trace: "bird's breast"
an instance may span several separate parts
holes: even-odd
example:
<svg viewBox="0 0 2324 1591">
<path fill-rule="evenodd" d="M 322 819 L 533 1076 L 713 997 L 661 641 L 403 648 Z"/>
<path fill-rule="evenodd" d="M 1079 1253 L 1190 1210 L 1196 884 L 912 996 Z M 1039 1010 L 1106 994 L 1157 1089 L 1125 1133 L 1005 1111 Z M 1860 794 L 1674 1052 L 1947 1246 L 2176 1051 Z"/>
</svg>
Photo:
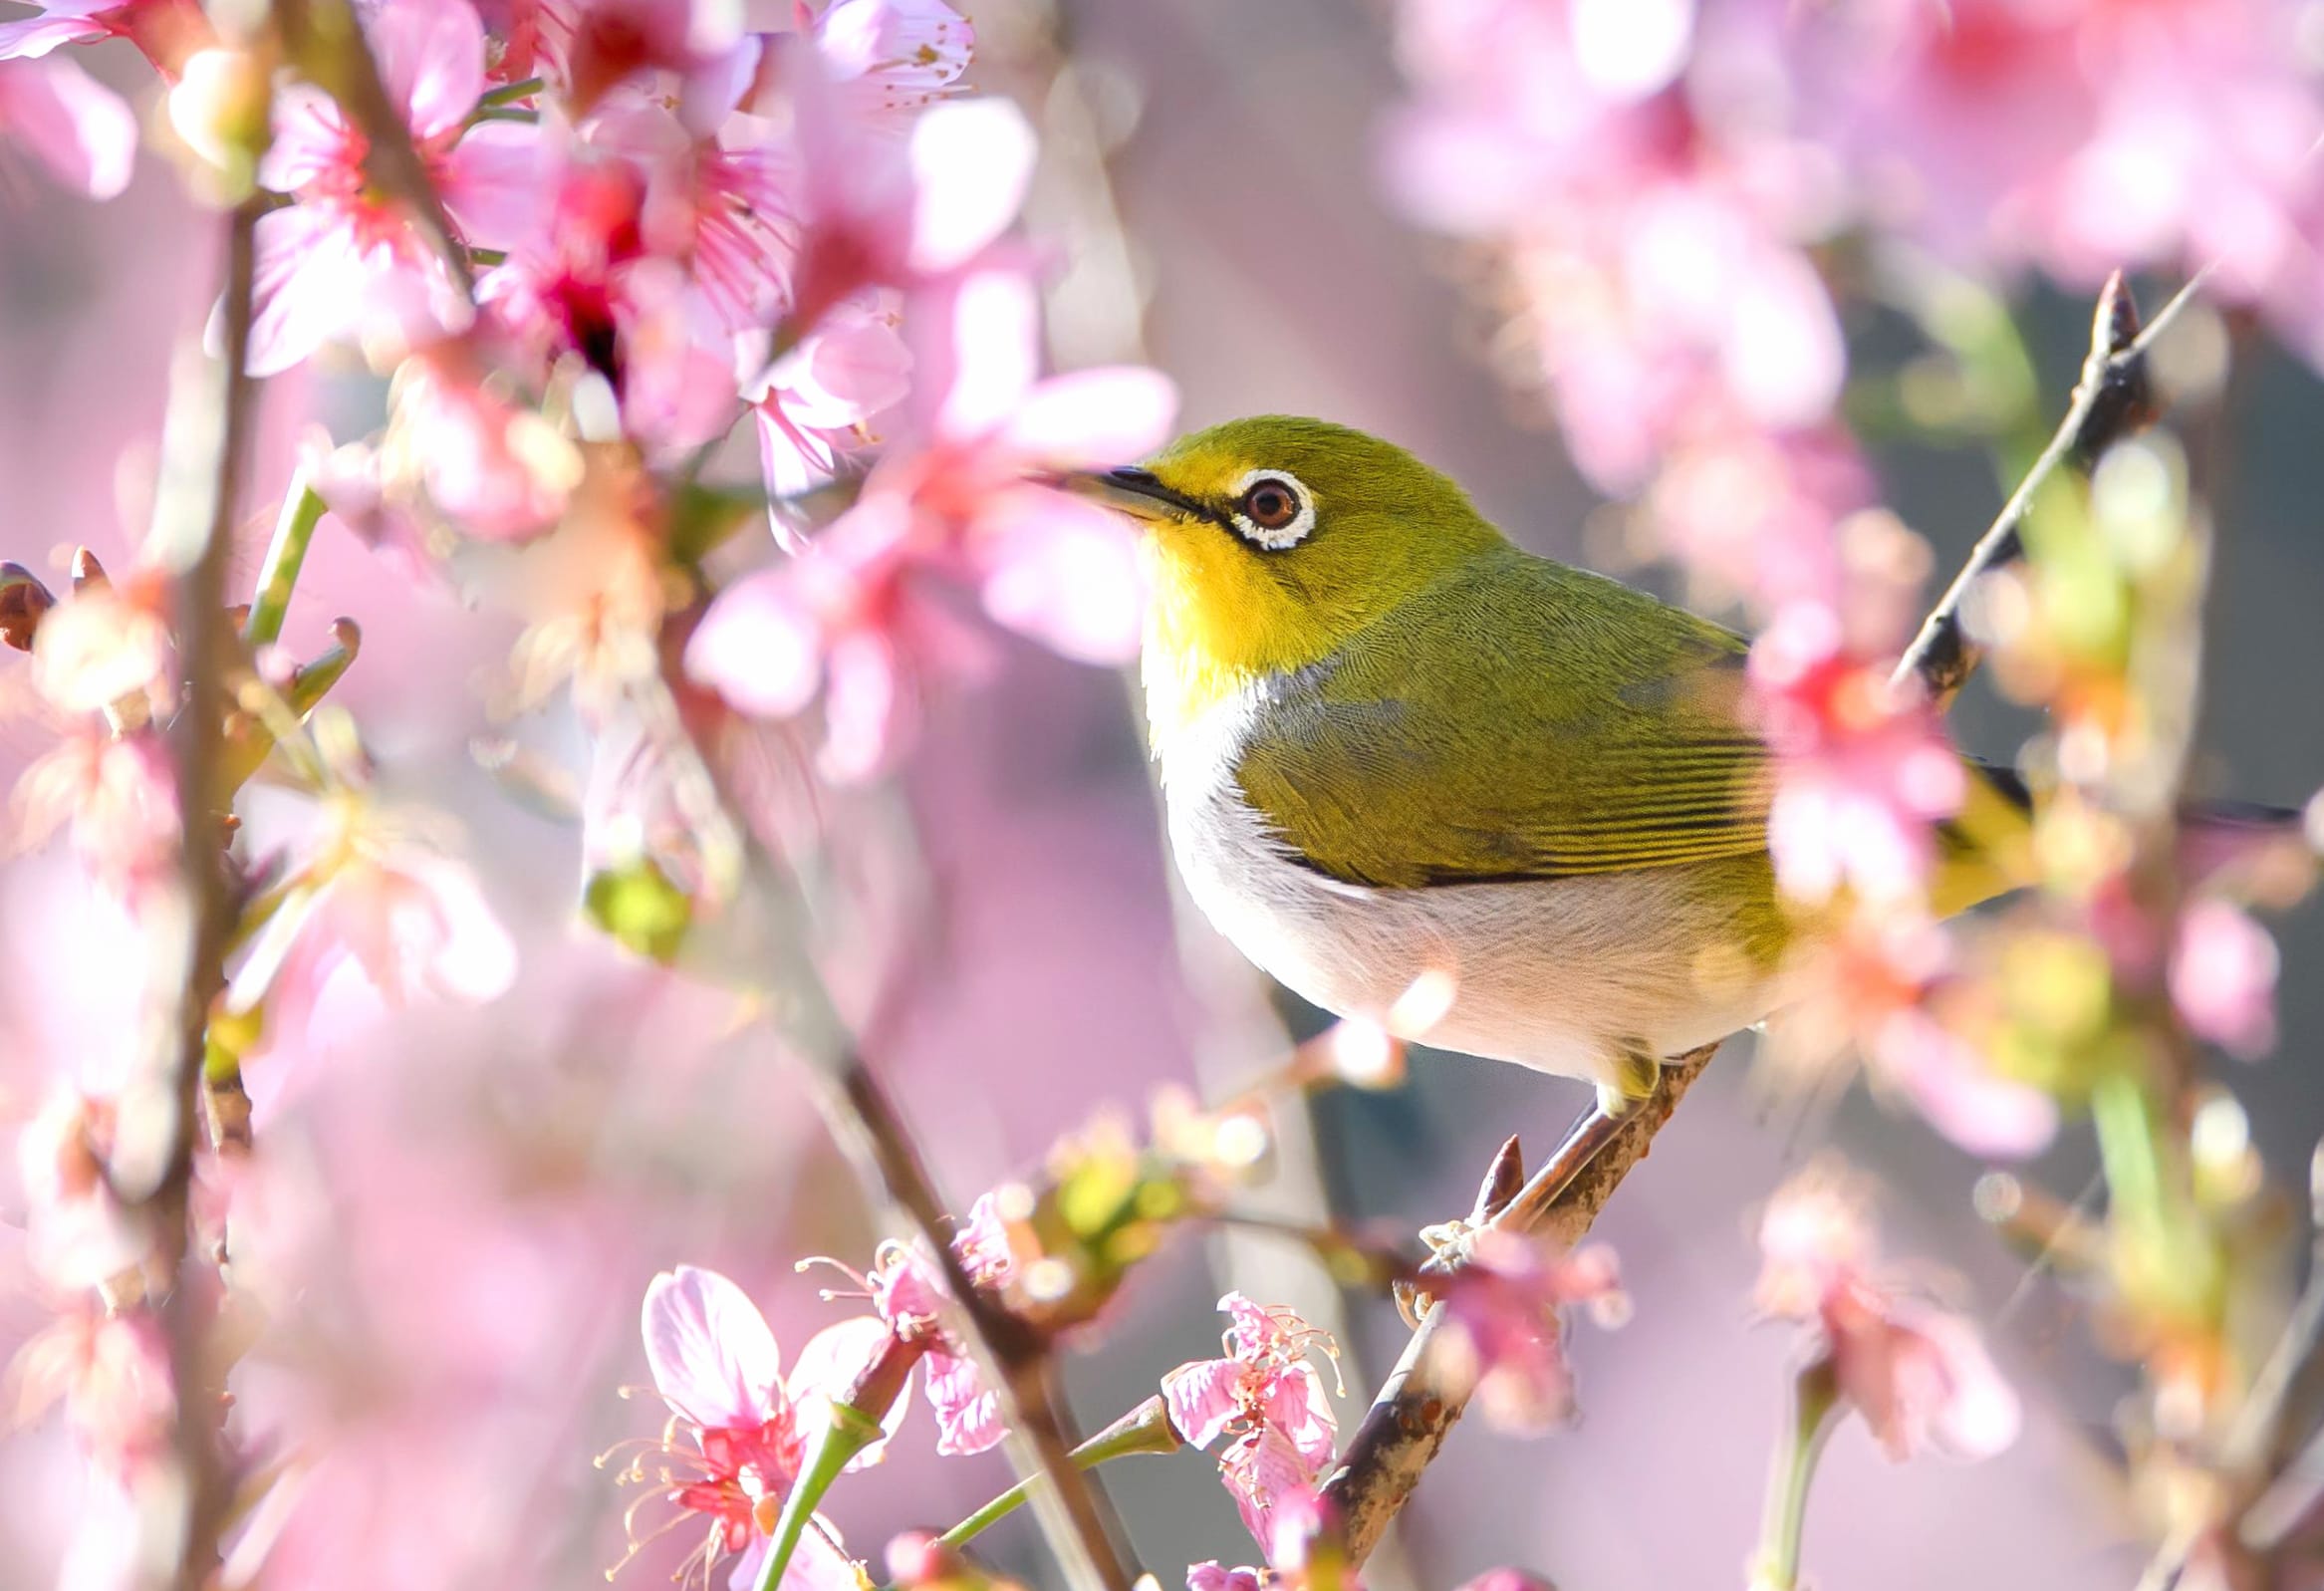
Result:
<svg viewBox="0 0 2324 1591">
<path fill-rule="evenodd" d="M 1260 680 L 1223 696 L 1158 741 L 1172 851 L 1189 894 L 1211 924 L 1257 965 L 1304 998 L 1336 1014 L 1378 1019 L 1424 973 L 1448 974 L 1455 990 L 1451 1011 L 1425 1038 L 1435 1046 L 1607 1083 L 1624 1051 L 1677 1055 L 1758 1021 L 1776 1000 L 1768 967 L 1721 950 L 1732 937 L 1731 887 L 1704 867 L 1674 867 L 1570 878 L 1388 889 L 1349 884 L 1305 864 L 1241 787 L 1235 770 L 1255 737 L 1282 729 L 1286 679 Z"/>
</svg>

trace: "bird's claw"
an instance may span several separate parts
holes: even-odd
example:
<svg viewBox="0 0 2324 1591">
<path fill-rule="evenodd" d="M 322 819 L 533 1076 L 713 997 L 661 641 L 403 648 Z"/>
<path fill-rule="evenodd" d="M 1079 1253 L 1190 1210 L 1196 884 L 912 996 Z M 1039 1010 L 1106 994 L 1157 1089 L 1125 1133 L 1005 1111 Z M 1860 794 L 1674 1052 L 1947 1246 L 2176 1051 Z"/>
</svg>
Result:
<svg viewBox="0 0 2324 1591">
<path fill-rule="evenodd" d="M 1476 1235 L 1482 1224 L 1474 1219 L 1455 1219 L 1421 1228 L 1419 1236 L 1430 1253 L 1413 1276 L 1401 1278 L 1394 1284 L 1394 1293 L 1401 1314 L 1409 1326 L 1418 1327 L 1439 1296 L 1425 1285 L 1430 1278 L 1448 1278 L 1470 1263 Z"/>
</svg>

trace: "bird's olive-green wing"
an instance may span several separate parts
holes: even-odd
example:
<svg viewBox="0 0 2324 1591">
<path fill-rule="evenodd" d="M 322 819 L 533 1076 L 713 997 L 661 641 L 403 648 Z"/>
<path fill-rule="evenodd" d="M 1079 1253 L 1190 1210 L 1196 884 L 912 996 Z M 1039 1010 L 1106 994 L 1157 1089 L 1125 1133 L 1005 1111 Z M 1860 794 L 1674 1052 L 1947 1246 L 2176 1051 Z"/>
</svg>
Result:
<svg viewBox="0 0 2324 1591">
<path fill-rule="evenodd" d="M 1328 663 L 1280 684 L 1235 769 L 1243 793 L 1300 861 L 1344 882 L 1397 888 L 1606 873 L 1754 855 L 1765 850 L 1767 752 L 1741 718 L 1744 642 L 1724 630 L 1613 582 L 1510 550 L 1411 600 Z"/>
</svg>

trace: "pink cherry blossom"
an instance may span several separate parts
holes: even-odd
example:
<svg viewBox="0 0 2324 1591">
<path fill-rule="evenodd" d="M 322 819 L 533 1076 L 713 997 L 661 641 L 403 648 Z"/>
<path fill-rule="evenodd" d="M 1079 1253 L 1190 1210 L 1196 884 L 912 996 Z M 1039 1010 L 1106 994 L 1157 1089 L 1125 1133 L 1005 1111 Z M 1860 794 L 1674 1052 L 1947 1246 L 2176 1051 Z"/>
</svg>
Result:
<svg viewBox="0 0 2324 1591">
<path fill-rule="evenodd" d="M 796 331 L 812 328 L 834 306 L 874 288 L 907 289 L 942 281 L 980 255 L 1014 220 L 1029 185 L 1036 148 L 1032 128 L 1011 103 L 993 97 L 942 103 L 914 117 L 900 137 L 885 117 L 865 115 L 863 102 L 832 78 L 819 53 L 793 52 L 788 72 L 801 171 L 800 209 L 803 231 L 789 316 Z"/>
<path fill-rule="evenodd" d="M 69 828 L 73 849 L 94 881 L 109 894 L 131 905 L 173 872 L 182 835 L 172 767 L 159 732 L 149 728 L 116 736 L 94 725 L 75 729 L 23 772 L 10 800 L 23 841 L 38 844 L 61 828 Z"/>
<path fill-rule="evenodd" d="M 325 341 L 381 326 L 409 338 L 463 327 L 469 315 L 443 266 L 403 204 L 381 193 L 368 167 L 369 142 L 337 103 L 312 85 L 294 84 L 277 91 L 273 141 L 259 166 L 259 182 L 299 200 L 260 219 L 258 234 L 258 310 L 249 365 L 255 374 L 272 374 L 299 364 Z M 368 27 L 386 86 L 452 220 L 468 244 L 507 250 L 531 232 L 538 182 L 538 138 L 535 129 L 505 122 L 467 123 L 485 89 L 483 28 L 466 0 L 401 0 L 373 15 Z"/>
<path fill-rule="evenodd" d="M 722 436 L 738 412 L 730 333 L 681 256 L 655 248 L 677 248 L 681 230 L 649 224 L 650 173 L 635 159 L 573 142 L 559 149 L 545 176 L 549 220 L 478 281 L 478 303 L 523 354 L 523 366 L 540 381 L 561 361 L 572 361 L 604 378 L 618 398 L 624 431 L 661 454 L 694 447 Z"/>
<path fill-rule="evenodd" d="M 1446 1290 L 1441 1331 L 1456 1382 L 1472 1387 L 1479 1407 L 1498 1428 L 1528 1434 L 1550 1429 L 1571 1415 L 1573 1378 L 1564 1354 L 1560 1315 L 1569 1306 L 1581 1304 L 1601 1327 L 1619 1326 L 1629 1315 L 1612 1249 L 1596 1243 L 1561 1256 L 1514 1234 L 1488 1228 L 1472 1237 L 1469 1262 L 1454 1274 Z"/>
<path fill-rule="evenodd" d="M 786 1379 L 779 1349 L 762 1315 L 735 1283 L 712 1270 L 685 1266 L 657 1275 L 646 1291 L 641 1329 L 655 1388 L 675 1416 L 661 1438 L 642 1445 L 654 1458 L 636 1458 L 623 1478 L 655 1487 L 650 1496 L 672 1506 L 672 1517 L 644 1537 L 636 1535 L 638 1508 L 631 1509 L 634 1543 L 693 1521 L 708 1528 L 703 1544 L 690 1563 L 709 1573 L 725 1558 L 736 1557 L 728 1582 L 739 1591 L 752 1588 L 785 1496 L 798 1479 L 808 1435 L 846 1385 L 816 1378 L 810 1367 L 830 1378 L 846 1361 L 811 1346 Z M 791 1591 L 854 1591 L 860 1582 L 832 1527 L 819 1516 L 810 1523 L 783 1577 Z"/>
<path fill-rule="evenodd" d="M 1990 1457 L 2013 1443 L 2021 1421 L 2017 1398 L 1995 1369 L 1970 1323 L 1904 1291 L 1895 1279 L 1877 1272 L 1878 1248 L 1859 1184 L 1828 1164 L 1798 1174 L 1772 1197 L 1761 1220 L 1759 1236 L 1763 1264 L 1756 1297 L 1764 1314 L 1803 1323 L 1812 1355 L 1831 1359 L 1843 1401 L 1858 1412 L 1890 1458 L 1900 1459 L 1926 1450 L 1964 1460 Z"/>
<path fill-rule="evenodd" d="M 92 1297 L 62 1312 L 22 1348 L 8 1371 L 19 1401 L 18 1417 L 29 1422 L 56 1407 L 99 1478 L 118 1484 L 134 1483 L 168 1451 L 174 1428 L 175 1400 L 167 1342 L 158 1321 L 144 1309 L 107 1310 Z"/>
<path fill-rule="evenodd" d="M 935 1451 L 944 1456 L 966 1456 L 990 1450 L 1006 1436 L 996 1392 L 986 1385 L 977 1366 L 942 1327 L 942 1310 L 950 1292 L 943 1269 L 923 1246 L 885 1244 L 868 1279 L 876 1313 L 894 1334 L 930 1338 L 921 1362 L 921 1386 L 939 1430 Z M 994 1194 L 980 1195 L 961 1231 L 953 1238 L 953 1249 L 977 1287 L 996 1290 L 1009 1284 L 1015 1265 L 997 1214 Z"/>
<path fill-rule="evenodd" d="M 1779 884 L 1796 900 L 1820 903 L 1845 886 L 1867 900 L 1894 903 L 1922 887 L 1936 859 L 1936 824 L 1958 811 L 1966 791 L 1965 774 L 1936 715 L 1919 691 L 1890 686 L 1885 660 L 1852 654 L 1839 612 L 1823 603 L 1791 603 L 1777 614 L 1752 648 L 1750 668 L 1769 744 L 1777 756 L 1777 783 L 1767 822 Z"/>
<path fill-rule="evenodd" d="M 1223 1567 L 1216 1559 L 1188 1565 L 1186 1573 L 1186 1591 L 1261 1591 L 1265 1583 L 1263 1570 L 1248 1566 Z"/>
<path fill-rule="evenodd" d="M 819 58 L 858 114 L 876 125 L 883 121 L 902 128 L 905 115 L 931 105 L 959 83 L 973 52 L 976 37 L 968 19 L 942 0 L 834 0 L 814 22 L 813 33 Z"/>
<path fill-rule="evenodd" d="M 153 1236 L 146 1218 L 124 1203 L 114 1189 L 111 1170 L 117 1112 L 113 1100 L 70 1085 L 57 1086 L 18 1136 L 16 1155 L 25 1195 L 28 1258 L 37 1272 L 57 1287 L 96 1286 L 140 1263 L 150 1248 Z"/>
<path fill-rule="evenodd" d="M 257 940 L 229 989 L 229 1002 L 244 1008 L 266 998 L 280 1028 L 302 1033 L 326 992 L 352 981 L 380 1005 L 398 1007 L 425 996 L 479 1004 L 504 994 L 517 973 L 515 943 L 485 900 L 469 868 L 418 840 L 396 833 L 371 813 L 362 798 L 350 795 L 333 813 L 317 855 L 293 880 L 285 903 Z"/>
<path fill-rule="evenodd" d="M 686 672 L 742 712 L 773 718 L 789 718 L 821 700 L 823 737 L 818 763 L 827 777 L 842 783 L 863 780 L 887 768 L 915 730 L 927 697 L 943 682 L 974 677 L 990 667 L 991 646 L 943 596 L 934 573 L 918 554 L 918 525 L 905 503 L 892 496 L 867 497 L 789 562 L 747 577 L 717 596 L 686 646 Z"/>
<path fill-rule="evenodd" d="M 1230 1431 L 1266 1425 L 1281 1431 L 1304 1460 L 1320 1473 L 1336 1453 L 1337 1427 L 1321 1377 L 1308 1357 L 1312 1351 L 1335 1352 L 1329 1335 L 1310 1327 L 1287 1307 L 1264 1308 L 1238 1292 L 1227 1293 L 1218 1304 L 1233 1322 L 1226 1335 L 1227 1357 L 1181 1364 L 1163 1375 L 1161 1386 L 1174 1427 L 1190 1446 L 1205 1447 Z"/>
<path fill-rule="evenodd" d="M 759 436 L 761 462 L 779 539 L 790 541 L 790 527 L 781 517 L 781 502 L 838 475 L 847 457 L 879 439 L 880 418 L 901 403 L 909 392 L 911 357 L 899 330 L 899 313 L 874 296 L 836 305 L 817 329 L 743 385 L 742 398 L 751 404 Z"/>
<path fill-rule="evenodd" d="M 2266 1053 L 2275 1041 L 2274 992 L 2281 959 L 2272 935 L 2241 908 L 2221 900 L 2199 900 L 2182 916 L 2167 977 L 2172 1000 L 2189 1029 L 2204 1040 L 2247 1059 Z"/>
<path fill-rule="evenodd" d="M 73 62 L 61 59 L 13 61 L 0 55 L 0 136 L 24 148 L 61 184 L 99 200 L 113 198 L 127 187 L 132 171 L 137 142 L 136 119 L 124 101 Z"/>
<path fill-rule="evenodd" d="M 395 464 L 418 477 L 431 504 L 470 535 L 495 540 L 520 539 L 553 527 L 583 475 L 580 449 L 537 410 L 512 400 L 499 383 L 479 379 L 478 362 L 455 343 L 417 353 L 400 363 L 394 382 L 391 444 Z"/>
<path fill-rule="evenodd" d="M 65 44 L 92 43 L 111 38 L 129 38 L 165 78 L 173 78 L 184 60 L 213 38 L 208 20 L 195 0 L 63 0 L 57 4 L 44 6 L 32 15 L 0 22 L 0 61 L 44 57 Z"/>
<path fill-rule="evenodd" d="M 1546 1580 L 1521 1569 L 1502 1567 L 1489 1570 L 1464 1583 L 1458 1591 L 1556 1591 L 1555 1587 Z"/>
</svg>

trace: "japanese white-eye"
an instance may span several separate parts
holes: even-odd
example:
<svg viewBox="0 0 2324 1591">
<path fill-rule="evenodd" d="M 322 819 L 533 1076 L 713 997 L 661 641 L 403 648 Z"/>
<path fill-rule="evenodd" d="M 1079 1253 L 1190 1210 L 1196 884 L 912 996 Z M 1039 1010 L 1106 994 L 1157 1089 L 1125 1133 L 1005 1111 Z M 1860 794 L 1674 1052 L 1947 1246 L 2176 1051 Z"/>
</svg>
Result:
<svg viewBox="0 0 2324 1591">
<path fill-rule="evenodd" d="M 1598 1083 L 1602 1097 L 1644 1093 L 1662 1062 L 1757 1022 L 1784 1001 L 1785 950 L 1805 928 L 1779 899 L 1766 839 L 1770 753 L 1746 720 L 1745 641 L 1725 629 L 1609 579 L 1522 551 L 1479 514 L 1457 484 L 1390 442 L 1319 420 L 1266 415 L 1189 434 L 1147 463 L 1098 477 L 1091 488 L 1145 524 L 1154 580 L 1143 678 L 1176 861 L 1198 907 L 1249 958 L 1300 995 L 1334 1013 L 1381 1017 L 1423 973 L 1449 980 L 1453 1000 L 1427 1042 Z M 1948 834 L 1936 890 L 1938 911 L 1960 911 L 2011 882 L 1979 847 Z M 2022 831 L 2015 803 L 1971 763 L 1972 802 Z"/>
</svg>

